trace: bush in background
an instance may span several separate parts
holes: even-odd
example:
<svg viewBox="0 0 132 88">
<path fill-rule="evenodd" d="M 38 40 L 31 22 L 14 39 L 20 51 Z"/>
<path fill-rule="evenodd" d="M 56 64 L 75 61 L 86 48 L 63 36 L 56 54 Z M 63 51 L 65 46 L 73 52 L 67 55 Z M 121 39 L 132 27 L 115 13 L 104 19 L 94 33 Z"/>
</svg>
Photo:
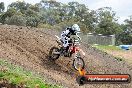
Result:
<svg viewBox="0 0 132 88">
<path fill-rule="evenodd" d="M 13 15 L 13 16 L 9 18 L 10 17 L 7 17 L 5 23 L 11 25 L 24 26 L 26 26 L 26 21 L 25 17 L 17 15 Z"/>
</svg>

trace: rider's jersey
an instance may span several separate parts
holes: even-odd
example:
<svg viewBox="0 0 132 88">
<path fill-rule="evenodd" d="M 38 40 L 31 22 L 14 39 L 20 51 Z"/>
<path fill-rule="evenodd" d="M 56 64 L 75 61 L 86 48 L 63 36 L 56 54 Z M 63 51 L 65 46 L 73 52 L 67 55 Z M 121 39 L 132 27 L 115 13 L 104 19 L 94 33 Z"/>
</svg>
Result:
<svg viewBox="0 0 132 88">
<path fill-rule="evenodd" d="M 71 35 L 77 35 L 78 36 L 76 32 L 73 30 L 71 30 L 73 29 L 69 27 L 67 28 L 66 29 L 66 30 L 62 32 L 61 37 L 63 38 L 67 38 L 65 37 L 70 38 Z"/>
<path fill-rule="evenodd" d="M 68 30 L 68 32 L 66 36 L 69 37 L 72 35 L 76 35 L 76 33 L 73 29 L 72 31 L 72 28 L 68 28 L 65 30 Z"/>
<path fill-rule="evenodd" d="M 73 42 L 71 41 L 71 37 L 72 35 L 75 36 L 80 40 L 80 38 L 74 30 L 71 29 L 73 28 L 67 27 L 69 28 L 65 28 L 67 29 L 61 33 L 61 40 L 63 44 L 64 48 L 65 47 L 69 46 L 69 43 Z"/>
</svg>

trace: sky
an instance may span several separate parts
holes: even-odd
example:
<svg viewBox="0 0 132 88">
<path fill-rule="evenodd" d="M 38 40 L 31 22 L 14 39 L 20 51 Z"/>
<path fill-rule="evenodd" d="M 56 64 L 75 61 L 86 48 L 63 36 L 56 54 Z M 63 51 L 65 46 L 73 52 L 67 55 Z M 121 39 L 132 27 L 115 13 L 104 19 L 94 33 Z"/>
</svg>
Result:
<svg viewBox="0 0 132 88">
<path fill-rule="evenodd" d="M 82 4 L 85 4 L 89 9 L 94 10 L 95 10 L 102 7 L 107 7 L 105 6 L 109 7 L 112 7 L 112 10 L 116 12 L 116 16 L 120 17 L 118 22 L 120 23 L 124 23 L 122 22 L 129 17 L 131 14 L 132 16 L 132 0 L 55 0 L 63 3 L 67 3 L 72 1 L 76 1 Z M 0 0 L 0 2 L 4 2 L 6 7 L 8 5 L 10 4 L 10 3 L 18 0 L 4 0 Z M 32 4 L 34 4 L 39 2 L 42 0 L 25 0 L 24 1 Z M 21 0 L 18 1 L 23 1 L 24 0 Z"/>
</svg>

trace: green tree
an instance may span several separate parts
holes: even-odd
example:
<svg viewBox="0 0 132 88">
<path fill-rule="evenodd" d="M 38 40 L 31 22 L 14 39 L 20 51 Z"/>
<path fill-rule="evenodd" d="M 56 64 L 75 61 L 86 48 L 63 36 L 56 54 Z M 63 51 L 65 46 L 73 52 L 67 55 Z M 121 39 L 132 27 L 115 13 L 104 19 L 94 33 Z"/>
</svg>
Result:
<svg viewBox="0 0 132 88">
<path fill-rule="evenodd" d="M 41 9 L 39 13 L 39 15 L 41 18 L 41 22 L 52 25 L 54 25 L 60 22 L 60 18 L 59 13 L 60 3 L 53 0 L 42 0 L 39 4 L 39 8 Z"/>
<path fill-rule="evenodd" d="M 14 8 L 16 11 L 20 11 L 22 14 L 25 14 L 25 11 L 29 8 L 30 4 L 27 3 L 23 1 L 24 2 L 17 1 L 12 3 L 8 6 L 9 10 L 10 8 Z"/>
<path fill-rule="evenodd" d="M 26 17 L 27 21 L 26 22 L 26 26 L 37 27 L 39 23 L 39 20 L 41 20 L 37 17 Z"/>
<path fill-rule="evenodd" d="M 25 26 L 26 26 L 26 21 L 25 17 L 23 17 L 20 15 L 14 15 L 11 17 L 7 17 L 5 23 L 9 24 L 10 25 Z"/>
<path fill-rule="evenodd" d="M 13 8 L 8 9 L 5 13 L 2 13 L 0 18 L 0 22 L 4 24 L 5 23 L 5 19 L 8 17 L 10 17 L 14 15 L 15 13 L 16 15 L 16 10 Z"/>
<path fill-rule="evenodd" d="M 132 33 L 128 31 L 125 31 L 123 32 L 118 35 L 118 41 L 119 41 L 123 44 L 130 44 L 131 46 L 132 42 Z"/>
<path fill-rule="evenodd" d="M 37 12 L 39 12 L 40 8 L 39 10 L 39 5 L 37 4 L 33 5 L 30 5 L 29 8 L 34 11 Z"/>
<path fill-rule="evenodd" d="M 131 31 L 132 31 L 132 15 L 128 17 L 130 18 L 128 19 L 127 19 L 124 21 L 126 24 L 128 30 Z"/>
<path fill-rule="evenodd" d="M 103 7 L 105 8 L 101 8 L 96 11 L 97 13 L 97 21 L 98 19 L 97 27 L 95 31 L 96 31 L 96 33 L 104 34 L 105 35 L 109 35 L 116 34 L 122 31 L 120 27 L 117 22 L 117 19 L 115 15 L 115 12 L 113 11 L 112 10 L 110 7 Z"/>
<path fill-rule="evenodd" d="M 117 40 L 121 42 L 123 44 L 132 44 L 132 16 L 130 16 L 128 20 L 127 18 L 124 22 L 125 22 L 125 24 L 121 24 L 120 26 L 122 29 L 124 31 L 119 34 L 118 35 Z"/>
<path fill-rule="evenodd" d="M 1 2 L 0 5 L 0 13 L 4 11 L 5 8 L 4 3 L 5 2 Z"/>
</svg>

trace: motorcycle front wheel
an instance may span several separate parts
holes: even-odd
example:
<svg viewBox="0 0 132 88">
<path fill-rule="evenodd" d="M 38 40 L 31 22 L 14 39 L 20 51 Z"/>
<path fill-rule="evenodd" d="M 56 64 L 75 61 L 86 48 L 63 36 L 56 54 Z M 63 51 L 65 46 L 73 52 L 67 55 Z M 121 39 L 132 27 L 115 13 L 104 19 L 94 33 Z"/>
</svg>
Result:
<svg viewBox="0 0 132 88">
<path fill-rule="evenodd" d="M 78 57 L 74 59 L 73 62 L 73 66 L 75 70 L 79 70 L 79 68 L 84 68 L 85 66 L 85 64 L 83 58 L 79 57 Z"/>
</svg>

